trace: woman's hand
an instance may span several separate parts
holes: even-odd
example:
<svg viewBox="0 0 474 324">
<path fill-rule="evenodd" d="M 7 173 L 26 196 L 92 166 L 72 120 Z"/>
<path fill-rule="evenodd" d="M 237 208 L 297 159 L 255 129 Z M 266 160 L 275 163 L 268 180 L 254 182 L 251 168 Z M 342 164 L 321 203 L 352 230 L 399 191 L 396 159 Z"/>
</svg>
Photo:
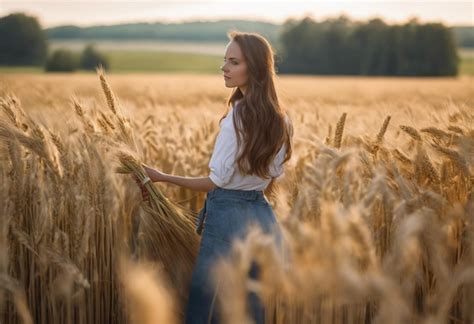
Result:
<svg viewBox="0 0 474 324">
<path fill-rule="evenodd" d="M 140 188 L 142 196 L 143 201 L 148 201 L 149 199 L 149 195 L 148 191 L 138 178 L 134 174 L 133 177 L 135 181 Z"/>
<path fill-rule="evenodd" d="M 209 192 L 217 187 L 215 183 L 208 177 L 188 177 L 176 176 L 169 174 L 164 173 L 158 170 L 152 168 L 144 164 L 141 164 L 145 172 L 152 182 L 165 182 L 183 187 L 191 190 Z M 148 193 L 144 185 L 135 177 L 135 180 L 141 189 L 144 200 L 148 199 Z"/>
<path fill-rule="evenodd" d="M 148 177 L 150 178 L 151 182 L 156 182 L 165 181 L 165 176 L 167 175 L 160 171 L 147 166 L 143 164 L 142 165 Z M 143 201 L 148 201 L 149 199 L 149 194 L 147 189 L 146 189 L 144 184 L 134 175 L 133 176 L 135 181 L 140 188 L 141 190 Z"/>
<path fill-rule="evenodd" d="M 142 165 L 143 167 L 148 176 L 152 182 L 160 182 L 165 181 L 165 176 L 167 175 L 160 171 L 147 166 L 143 164 Z"/>
</svg>

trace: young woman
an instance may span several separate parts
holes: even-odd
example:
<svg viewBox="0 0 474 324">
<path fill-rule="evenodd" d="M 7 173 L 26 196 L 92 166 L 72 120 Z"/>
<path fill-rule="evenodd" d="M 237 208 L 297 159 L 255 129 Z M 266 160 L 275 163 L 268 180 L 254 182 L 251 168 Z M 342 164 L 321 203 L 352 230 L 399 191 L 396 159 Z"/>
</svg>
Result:
<svg viewBox="0 0 474 324">
<path fill-rule="evenodd" d="M 146 167 L 146 171 L 153 182 L 167 182 L 194 190 L 208 192 L 203 208 L 200 212 L 197 230 L 202 236 L 199 253 L 192 277 L 186 316 L 186 323 L 219 323 L 218 308 L 215 304 L 216 287 L 214 278 L 210 276 L 212 266 L 218 257 L 225 255 L 229 252 L 233 239 L 244 236 L 248 225 L 260 226 L 265 233 L 279 233 L 275 215 L 263 192 L 275 178 L 283 173 L 283 166 L 291 157 L 291 144 L 293 132 L 291 121 L 280 105 L 274 83 L 275 72 L 272 48 L 266 39 L 259 34 L 238 32 L 228 32 L 229 41 L 225 50 L 224 63 L 221 67 L 225 81 L 225 86 L 234 89 L 228 101 L 229 108 L 220 121 L 220 129 L 209 164 L 210 172 L 209 177 L 183 177 L 167 174 L 155 169 Z M 255 322 L 264 323 L 264 310 L 255 294 L 248 294 L 248 309 Z M 258 268 L 254 265 L 249 274 L 252 278 L 258 277 Z M 142 187 L 143 198 L 147 199 L 147 191 Z"/>
</svg>

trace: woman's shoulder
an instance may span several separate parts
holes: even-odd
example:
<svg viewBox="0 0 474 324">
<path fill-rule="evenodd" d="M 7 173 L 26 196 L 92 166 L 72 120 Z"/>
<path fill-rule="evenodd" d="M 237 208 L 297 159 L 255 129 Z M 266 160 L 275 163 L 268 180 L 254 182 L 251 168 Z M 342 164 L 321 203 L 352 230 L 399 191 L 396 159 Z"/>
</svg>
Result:
<svg viewBox="0 0 474 324">
<path fill-rule="evenodd" d="M 221 133 L 225 133 L 227 136 L 231 136 L 234 137 L 235 135 L 234 118 L 233 113 L 234 115 L 234 110 L 231 108 L 228 112 L 226 116 L 222 119 L 219 125 L 220 131 Z"/>
</svg>

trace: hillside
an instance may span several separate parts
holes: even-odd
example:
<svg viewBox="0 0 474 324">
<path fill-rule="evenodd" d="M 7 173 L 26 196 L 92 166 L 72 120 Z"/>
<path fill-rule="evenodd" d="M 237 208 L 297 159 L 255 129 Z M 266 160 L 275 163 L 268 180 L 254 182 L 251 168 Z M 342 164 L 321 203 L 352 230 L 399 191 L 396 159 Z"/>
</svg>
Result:
<svg viewBox="0 0 474 324">
<path fill-rule="evenodd" d="M 232 29 L 236 29 L 241 31 L 256 32 L 260 33 L 265 36 L 271 41 L 275 41 L 278 37 L 278 33 L 282 25 L 265 22 L 242 20 L 221 20 L 219 21 L 200 21 L 181 23 L 144 23 L 124 24 L 103 26 L 80 27 L 71 25 L 67 26 L 62 26 L 46 29 L 46 33 L 50 39 L 113 39 L 117 40 L 124 39 L 143 39 L 187 41 L 210 41 L 221 42 L 227 40 L 226 31 Z"/>
<path fill-rule="evenodd" d="M 220 20 L 216 21 L 196 21 L 180 23 L 139 23 L 108 25 L 101 25 L 86 27 L 80 27 L 72 25 L 61 26 L 45 29 L 48 38 L 53 40 L 64 39 L 99 39 L 122 40 L 135 40 L 139 39 L 144 40 L 182 41 L 193 41 L 222 42 L 227 40 L 226 31 L 233 29 L 244 31 L 258 32 L 265 36 L 272 42 L 276 42 L 279 33 L 283 25 L 261 21 L 239 20 Z M 451 26 L 459 47 L 474 47 L 474 26 Z"/>
</svg>

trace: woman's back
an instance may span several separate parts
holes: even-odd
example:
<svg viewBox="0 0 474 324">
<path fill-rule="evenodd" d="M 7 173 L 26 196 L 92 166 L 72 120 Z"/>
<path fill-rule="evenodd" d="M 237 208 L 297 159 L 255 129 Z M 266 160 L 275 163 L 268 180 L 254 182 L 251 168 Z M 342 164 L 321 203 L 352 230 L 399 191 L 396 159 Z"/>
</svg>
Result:
<svg viewBox="0 0 474 324">
<path fill-rule="evenodd" d="M 227 189 L 242 190 L 257 190 L 261 191 L 266 189 L 272 179 L 266 179 L 253 175 L 245 175 L 241 173 L 237 166 L 236 159 L 238 155 L 242 151 L 243 147 L 238 151 L 237 144 L 237 135 L 233 123 L 235 106 L 231 106 L 230 110 L 226 117 L 220 121 L 220 131 L 216 139 L 213 152 L 209 163 L 210 173 L 209 177 L 218 187 Z M 279 150 L 270 166 L 269 170 L 271 178 L 276 178 L 282 174 L 284 170 L 282 163 L 285 157 L 286 149 L 285 143 Z"/>
</svg>

